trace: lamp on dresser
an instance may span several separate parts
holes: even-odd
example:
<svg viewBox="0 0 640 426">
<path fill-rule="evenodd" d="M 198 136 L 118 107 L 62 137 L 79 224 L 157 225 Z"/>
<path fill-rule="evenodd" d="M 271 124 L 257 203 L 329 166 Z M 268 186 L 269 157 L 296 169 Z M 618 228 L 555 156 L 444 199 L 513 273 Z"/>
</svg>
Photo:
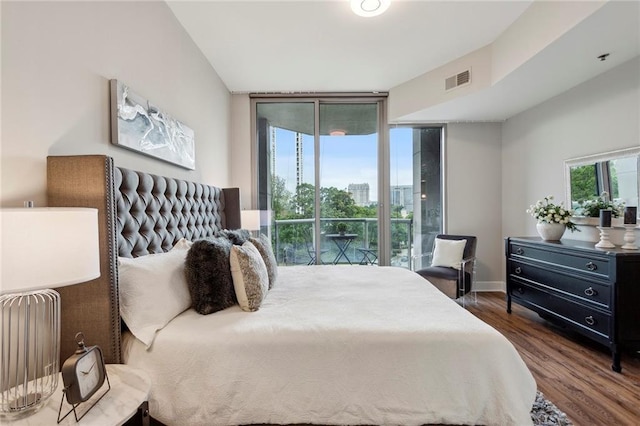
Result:
<svg viewBox="0 0 640 426">
<path fill-rule="evenodd" d="M 7 418 L 23 417 L 34 413 L 43 406 L 58 386 L 59 374 L 60 330 L 60 295 L 52 289 L 88 281 L 100 277 L 97 210 L 88 208 L 15 208 L 0 210 L 0 263 L 1 269 L 0 292 L 0 313 L 2 317 L 0 349 L 0 416 Z"/>
</svg>

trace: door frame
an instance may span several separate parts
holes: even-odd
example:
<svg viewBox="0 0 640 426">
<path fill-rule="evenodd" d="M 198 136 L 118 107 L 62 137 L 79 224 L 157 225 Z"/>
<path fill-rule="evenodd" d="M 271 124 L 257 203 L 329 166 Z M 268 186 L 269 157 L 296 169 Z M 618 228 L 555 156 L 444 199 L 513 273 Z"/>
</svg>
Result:
<svg viewBox="0 0 640 426">
<path fill-rule="evenodd" d="M 316 96 L 309 94 L 250 94 L 251 115 L 251 158 L 254 176 L 252 180 L 252 203 L 258 206 L 258 175 L 259 157 L 257 143 L 257 103 L 314 103 L 314 172 L 315 200 L 314 237 L 316 253 L 320 253 L 321 234 L 320 221 L 320 192 L 318 186 L 320 182 L 320 125 L 320 104 L 357 103 L 377 103 L 378 139 L 377 143 L 378 155 L 378 208 L 377 212 L 378 228 L 378 265 L 389 265 L 391 249 L 390 213 L 389 136 L 389 127 L 387 121 L 387 92 L 374 92 L 370 93 L 329 93 Z M 318 255 L 315 263 L 321 262 Z"/>
</svg>

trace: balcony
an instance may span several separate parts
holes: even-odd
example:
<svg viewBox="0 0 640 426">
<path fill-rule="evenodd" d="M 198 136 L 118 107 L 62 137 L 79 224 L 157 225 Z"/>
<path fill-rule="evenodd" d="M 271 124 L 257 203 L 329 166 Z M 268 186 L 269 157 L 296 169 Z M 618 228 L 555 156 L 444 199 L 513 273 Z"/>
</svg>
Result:
<svg viewBox="0 0 640 426">
<path fill-rule="evenodd" d="M 319 264 L 329 264 L 364 265 L 377 264 L 378 234 L 378 218 L 373 218 L 320 218 L 321 235 Z M 314 233 L 315 219 L 300 219 L 276 220 L 272 232 L 272 242 L 276 256 L 279 265 L 302 265 L 313 264 L 315 255 Z M 391 266 L 396 266 L 409 268 L 413 243 L 412 219 L 393 218 L 391 227 L 392 243 Z M 347 237 L 335 238 L 337 226 L 340 222 L 346 224 L 346 231 Z M 341 254 L 339 246 L 346 243 L 348 245 Z"/>
</svg>

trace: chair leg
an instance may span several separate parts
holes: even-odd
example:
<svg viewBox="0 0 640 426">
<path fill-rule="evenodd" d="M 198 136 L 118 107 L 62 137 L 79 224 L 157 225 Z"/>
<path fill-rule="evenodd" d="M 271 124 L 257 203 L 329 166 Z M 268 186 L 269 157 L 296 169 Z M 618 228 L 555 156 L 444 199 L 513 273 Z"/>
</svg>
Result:
<svg viewBox="0 0 640 426">
<path fill-rule="evenodd" d="M 466 301 L 467 297 L 471 296 L 471 294 L 473 295 L 473 299 L 471 303 L 473 303 L 474 306 L 477 306 L 477 291 L 474 290 L 472 286 L 474 285 L 472 283 L 470 289 L 468 293 L 464 293 L 463 291 L 463 297 L 462 295 L 463 301 L 463 305 L 462 303 L 463 308 L 466 304 Z"/>
<path fill-rule="evenodd" d="M 474 296 L 474 306 L 477 306 L 478 302 L 477 295 L 477 291 L 473 288 L 476 278 L 476 264 L 477 263 L 473 262 L 471 273 L 470 292 L 473 292 Z"/>
</svg>

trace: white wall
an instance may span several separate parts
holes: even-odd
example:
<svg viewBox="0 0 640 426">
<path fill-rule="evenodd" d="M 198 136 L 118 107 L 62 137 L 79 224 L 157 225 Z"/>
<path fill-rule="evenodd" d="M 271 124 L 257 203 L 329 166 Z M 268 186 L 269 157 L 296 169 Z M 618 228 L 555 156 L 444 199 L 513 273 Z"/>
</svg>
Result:
<svg viewBox="0 0 640 426">
<path fill-rule="evenodd" d="M 502 126 L 502 196 L 503 236 L 536 235 L 535 220 L 525 212 L 529 205 L 547 195 L 554 195 L 557 201 L 565 201 L 564 170 L 564 160 L 576 157 L 619 149 L 640 146 L 640 58 L 636 58 L 508 120 Z M 592 232 L 566 233 L 563 238 L 578 239 L 590 239 Z M 622 244 L 622 230 L 617 230 L 612 241 L 616 244 Z"/>
<path fill-rule="evenodd" d="M 449 101 L 456 98 L 470 95 L 490 86 L 492 74 L 491 66 L 492 54 L 491 45 L 488 45 L 435 69 L 394 87 L 389 90 L 388 107 L 388 117 L 390 122 L 413 122 L 412 116 L 418 112 L 429 107 Z M 448 91 L 445 88 L 444 83 L 446 79 L 466 70 L 472 70 L 473 76 L 470 83 Z"/>
<path fill-rule="evenodd" d="M 243 209 L 255 209 L 258 205 L 254 205 L 256 198 L 252 193 L 256 190 L 254 181 L 257 175 L 257 168 L 256 159 L 252 157 L 251 134 L 251 113 L 250 108 L 251 102 L 248 94 L 234 94 L 231 101 L 232 109 L 232 136 L 230 152 L 232 165 L 230 172 L 230 185 L 234 187 L 239 187 L 241 196 L 241 205 Z"/>
<path fill-rule="evenodd" d="M 476 290 L 502 288 L 503 272 L 501 266 L 504 245 L 501 232 L 502 225 L 501 192 L 501 123 L 463 123 L 461 124 L 448 124 L 446 133 L 446 233 L 453 234 L 474 235 L 478 238 L 476 270 Z"/>
<path fill-rule="evenodd" d="M 105 154 L 114 157 L 116 165 L 174 177 L 223 186 L 229 185 L 230 94 L 216 73 L 179 24 L 164 2 L 3 2 L 1 6 L 2 77 L 2 119 L 0 203 L 3 207 L 22 206 L 24 200 L 35 200 L 37 205 L 46 205 L 46 155 Z M 196 142 L 196 171 L 190 171 L 110 144 L 109 79 L 120 79 L 137 93 L 153 102 L 164 111 L 194 129 Z"/>
<path fill-rule="evenodd" d="M 533 2 L 517 20 L 492 43 L 492 59 L 491 68 L 493 85 L 542 51 L 600 8 L 605 5 L 607 1 L 593 0 L 591 1 L 537 1 Z"/>
</svg>

